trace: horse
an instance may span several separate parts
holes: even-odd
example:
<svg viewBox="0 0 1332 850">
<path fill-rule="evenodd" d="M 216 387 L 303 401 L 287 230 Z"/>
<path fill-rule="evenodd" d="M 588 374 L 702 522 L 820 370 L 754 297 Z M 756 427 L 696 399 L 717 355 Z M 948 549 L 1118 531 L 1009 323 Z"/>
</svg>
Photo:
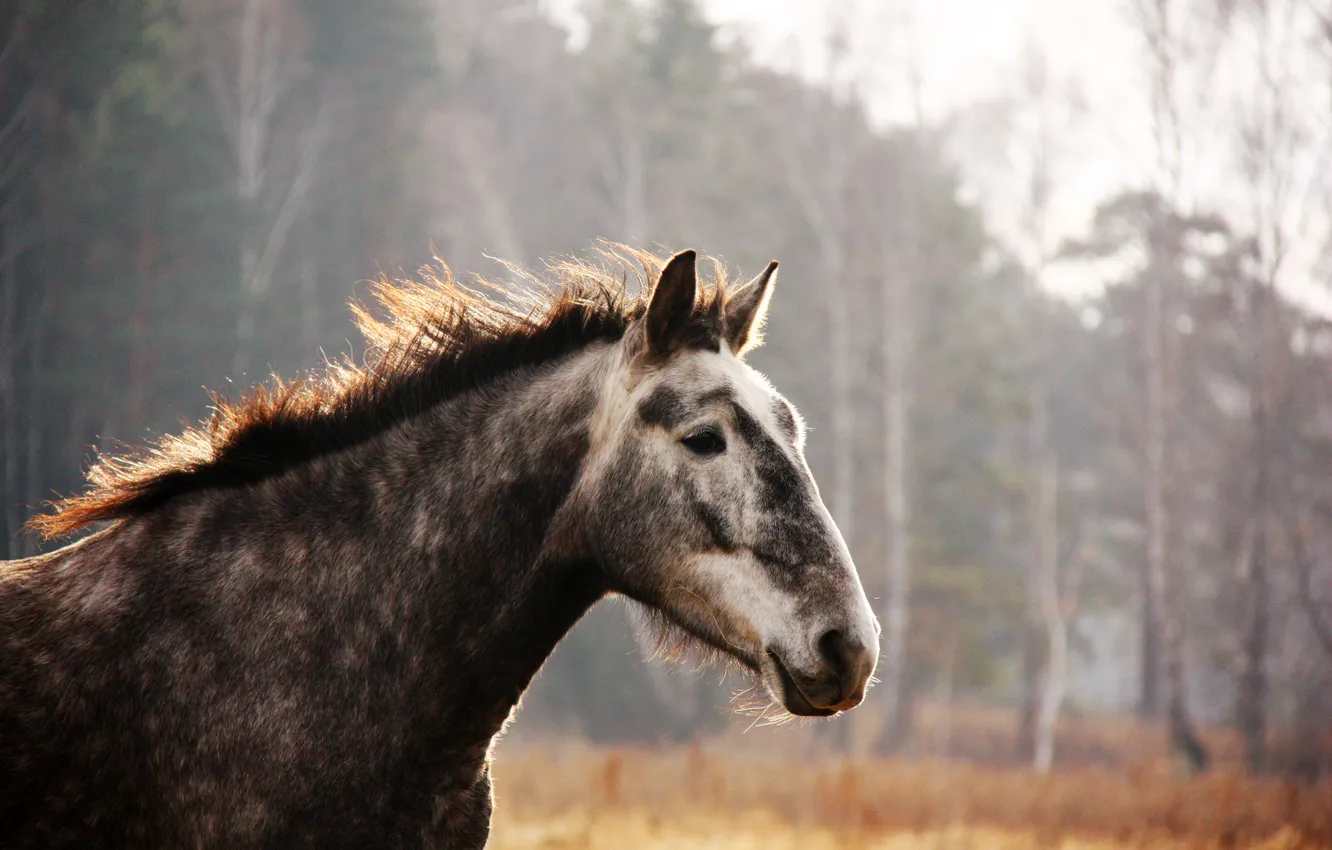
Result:
<svg viewBox="0 0 1332 850">
<path fill-rule="evenodd" d="M 661 633 L 745 670 L 776 710 L 813 718 L 834 715 L 861 703 L 877 659 L 879 629 L 846 546 L 822 501 L 803 455 L 805 428 L 796 409 L 742 358 L 758 343 L 778 264 L 735 286 L 717 263 L 702 277 L 693 250 L 665 258 L 608 247 L 597 260 L 566 260 L 544 276 L 524 272 L 530 293 L 459 284 L 442 264 L 410 281 L 377 281 L 378 306 L 352 306 L 369 348 L 359 364 L 347 357 L 291 383 L 274 377 L 233 403 L 216 398 L 210 420 L 127 453 L 95 458 L 86 491 L 51 506 L 30 525 L 49 538 L 86 530 L 90 535 L 44 555 L 0 564 L 0 845 L 8 847 L 484 847 L 490 831 L 492 749 L 530 682 L 564 635 L 595 602 L 613 593 L 648 611 Z"/>
</svg>

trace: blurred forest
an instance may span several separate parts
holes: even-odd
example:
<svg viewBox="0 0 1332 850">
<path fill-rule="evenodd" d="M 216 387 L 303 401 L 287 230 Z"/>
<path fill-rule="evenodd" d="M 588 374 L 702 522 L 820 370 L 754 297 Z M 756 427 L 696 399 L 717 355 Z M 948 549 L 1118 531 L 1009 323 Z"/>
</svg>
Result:
<svg viewBox="0 0 1332 850">
<path fill-rule="evenodd" d="M 922 83 L 912 50 L 884 49 L 867 71 L 857 3 L 827 3 L 819 72 L 765 67 L 695 0 L 588 0 L 576 6 L 577 30 L 536 0 L 10 0 L 0 8 L 0 534 L 9 559 L 37 550 L 21 526 L 45 499 L 78 491 L 92 450 L 133 443 L 207 415 L 208 388 L 233 397 L 274 370 L 290 376 L 358 347 L 344 305 L 382 271 L 405 275 L 438 255 L 456 270 L 504 276 L 494 257 L 532 266 L 607 239 L 664 250 L 696 247 L 751 275 L 773 256 L 783 263 L 765 346 L 751 358 L 810 420 L 809 461 L 885 625 L 879 687 L 853 716 L 817 727 L 829 746 L 864 753 L 912 752 L 941 706 L 981 705 L 1005 718 L 1004 758 L 1045 770 L 1059 762 L 1058 718 L 1130 714 L 1158 724 L 1184 766 L 1209 765 L 1207 726 L 1233 728 L 1249 770 L 1313 773 L 1332 761 L 1332 343 L 1325 304 L 1332 215 L 1332 6 L 1298 0 L 1130 0 L 1120 11 L 1138 46 L 1137 82 L 1152 163 L 1099 201 L 1086 224 L 1056 221 L 1062 174 L 1088 166 L 1065 141 L 1089 108 L 1031 46 L 1006 97 L 888 121 L 876 109 L 885 76 L 909 96 Z M 685 741 L 749 723 L 726 710 L 734 686 L 648 662 L 619 602 L 600 605 L 563 643 L 528 696 L 514 734 L 623 742 Z M 1070 295 L 1049 283 L 1071 267 L 1098 285 Z M 990 203 L 980 172 L 1009 187 L 1006 204 Z M 891 2 L 872 16 L 898 42 Z"/>
</svg>

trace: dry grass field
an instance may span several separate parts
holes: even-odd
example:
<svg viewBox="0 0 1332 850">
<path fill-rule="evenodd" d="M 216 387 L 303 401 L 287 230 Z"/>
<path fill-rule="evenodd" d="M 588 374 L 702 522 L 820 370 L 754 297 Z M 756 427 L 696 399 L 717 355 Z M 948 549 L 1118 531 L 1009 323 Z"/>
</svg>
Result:
<svg viewBox="0 0 1332 850">
<path fill-rule="evenodd" d="M 922 751 L 897 760 L 829 760 L 819 757 L 813 736 L 794 736 L 806 746 L 768 746 L 778 738 L 766 734 L 759 741 L 726 739 L 685 748 L 605 748 L 508 742 L 500 748 L 496 770 L 497 815 L 492 846 L 501 850 L 572 848 L 886 848 L 905 850 L 981 848 L 1065 848 L 1069 850 L 1124 848 L 1332 848 L 1332 784 L 1244 778 L 1233 762 L 1224 735 L 1214 738 L 1218 767 L 1201 777 L 1181 776 L 1156 750 L 1155 737 L 1102 723 L 1068 731 L 1082 739 L 1083 763 L 1062 765 L 1054 774 L 1041 777 L 1012 764 L 977 764 Z M 985 724 L 972 724 L 955 746 L 977 747 L 965 737 Z M 1114 764 L 1109 756 L 1117 752 L 1126 755 Z"/>
</svg>

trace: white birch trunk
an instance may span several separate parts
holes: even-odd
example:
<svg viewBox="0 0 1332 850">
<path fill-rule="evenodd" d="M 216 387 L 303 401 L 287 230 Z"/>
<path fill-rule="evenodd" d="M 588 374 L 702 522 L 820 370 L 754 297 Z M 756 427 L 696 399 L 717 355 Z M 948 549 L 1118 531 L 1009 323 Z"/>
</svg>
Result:
<svg viewBox="0 0 1332 850">
<path fill-rule="evenodd" d="M 900 163 L 896 175 L 896 206 L 890 212 L 896 216 L 897 246 L 884 263 L 895 270 L 882 278 L 884 288 L 881 351 L 887 374 L 883 400 L 885 453 L 884 516 L 888 540 L 883 618 L 884 632 L 881 674 L 885 722 L 879 738 L 880 748 L 895 749 L 903 745 L 910 726 L 908 634 L 910 623 L 912 580 L 911 543 L 910 457 L 915 341 L 915 277 L 920 266 L 920 204 L 913 175 L 907 174 Z M 903 40 L 898 46 L 905 60 L 904 72 L 912 109 L 911 131 L 919 136 L 925 126 L 922 105 L 923 76 L 914 19 L 908 6 L 893 10 L 893 27 Z M 951 705 L 957 639 L 955 635 L 948 654 L 945 718 L 951 735 Z"/>
<path fill-rule="evenodd" d="M 284 143 L 296 153 L 291 173 L 284 182 L 271 173 L 275 140 L 277 111 L 299 76 L 303 53 L 293 41 L 289 18 L 295 12 L 281 0 L 244 0 L 237 20 L 228 6 L 219 7 L 208 0 L 191 0 L 183 6 L 198 41 L 205 78 L 233 157 L 237 198 L 244 219 L 238 248 L 239 268 L 236 346 L 231 369 L 237 378 L 247 371 L 255 333 L 259 301 L 269 288 L 292 229 L 313 187 L 316 169 L 330 135 L 333 113 L 330 97 L 323 91 L 311 123 L 299 136 Z M 231 44 L 234 27 L 234 57 Z"/>
<path fill-rule="evenodd" d="M 1037 720 L 1033 767 L 1037 773 L 1049 773 L 1053 763 L 1057 722 L 1067 688 L 1068 672 L 1068 620 L 1059 584 L 1058 521 L 1058 465 L 1053 453 L 1046 451 L 1039 461 L 1036 504 L 1040 609 L 1047 636 L 1047 661 Z"/>
<path fill-rule="evenodd" d="M 811 162 L 784 143 L 778 148 L 785 161 L 785 171 L 792 196 L 816 239 L 819 250 L 820 274 L 828 283 L 826 293 L 832 396 L 831 410 L 833 471 L 828 501 L 829 509 L 848 545 L 852 537 L 854 482 L 854 426 L 851 335 L 853 326 L 846 280 L 845 233 L 846 179 L 850 156 L 845 139 L 834 137 L 808 158 L 818 155 L 821 161 Z"/>
<path fill-rule="evenodd" d="M 880 674 L 888 733 L 891 739 L 899 731 L 904 703 L 902 691 L 906 674 L 911 578 L 910 547 L 910 504 L 908 498 L 908 448 L 910 437 L 910 362 L 912 323 L 911 318 L 910 267 L 887 286 L 883 344 L 888 381 L 884 397 L 886 431 L 885 508 L 889 542 L 884 620 L 884 655 Z"/>
<path fill-rule="evenodd" d="M 1169 737 L 1173 748 L 1194 771 L 1205 767 L 1209 756 L 1194 732 L 1188 711 L 1184 661 L 1185 644 L 1182 570 L 1169 562 L 1170 522 L 1165 493 L 1170 466 L 1169 431 L 1173 406 L 1168 395 L 1167 364 L 1174 339 L 1166 311 L 1167 288 L 1174 273 L 1178 249 L 1174 233 L 1152 233 L 1148 253 L 1154 260 L 1146 272 L 1143 354 L 1146 366 L 1145 411 L 1145 440 L 1143 457 L 1147 584 L 1158 625 Z M 1158 173 L 1157 188 L 1173 215 L 1188 215 L 1192 206 L 1190 197 L 1193 154 L 1198 141 L 1187 136 L 1186 130 L 1209 105 L 1218 41 L 1206 41 L 1207 33 L 1192 20 L 1181 20 L 1189 9 L 1175 0 L 1135 0 L 1133 11 L 1149 65 L 1148 81 Z M 1157 227 L 1176 228 L 1175 221 L 1157 222 Z"/>
<path fill-rule="evenodd" d="M 647 140 L 644 126 L 646 119 L 630 104 L 618 101 L 612 105 L 613 132 L 598 137 L 601 141 L 601 175 L 609 195 L 614 217 L 614 238 L 633 245 L 642 245 L 647 239 L 652 224 L 648 202 L 648 164 L 646 152 Z"/>
<path fill-rule="evenodd" d="M 620 127 L 620 144 L 617 152 L 620 178 L 620 197 L 622 224 L 626 238 L 631 244 L 640 245 L 647 239 L 650 226 L 647 198 L 647 165 L 645 151 L 646 141 L 637 121 L 622 109 L 617 111 Z"/>
<path fill-rule="evenodd" d="M 827 280 L 835 282 L 829 287 L 827 300 L 830 341 L 830 365 L 832 373 L 832 395 L 833 479 L 830 496 L 830 509 L 845 540 L 850 545 L 853 531 L 854 499 L 854 462 L 853 455 L 855 435 L 852 402 L 853 391 L 851 345 L 852 324 L 844 277 L 844 262 L 839 241 L 827 244 L 822 252 L 822 266 Z"/>
<path fill-rule="evenodd" d="M 853 545 L 854 491 L 855 482 L 854 453 L 855 434 L 852 338 L 854 322 L 846 272 L 847 177 L 851 159 L 850 140 L 839 132 L 840 105 L 834 105 L 823 114 L 810 118 L 809 127 L 829 128 L 831 134 L 806 140 L 805 150 L 796 150 L 786 127 L 775 128 L 774 136 L 785 165 L 785 175 L 791 195 L 818 245 L 821 278 L 827 282 L 825 297 L 831 379 L 831 444 L 832 474 L 827 490 L 827 506 L 848 546 Z M 845 746 L 849 738 L 849 726 L 841 725 L 833 733 L 841 738 L 837 746 Z"/>
<path fill-rule="evenodd" d="M 1144 464 L 1144 497 L 1147 528 L 1147 567 L 1154 609 L 1158 617 L 1163 661 L 1162 668 L 1169 735 L 1173 748 L 1194 771 L 1206 766 L 1208 755 L 1193 730 L 1188 711 L 1184 661 L 1185 652 L 1181 576 L 1168 562 L 1169 518 L 1165 498 L 1169 404 L 1165 377 L 1167 349 L 1164 315 L 1164 270 L 1148 270 L 1144 342 L 1147 377 L 1146 398 L 1146 437 Z"/>
<path fill-rule="evenodd" d="M 1146 549 L 1147 571 L 1153 609 L 1159 620 L 1158 634 L 1162 640 L 1167 705 L 1173 704 L 1176 687 L 1172 646 L 1177 642 L 1174 613 L 1168 599 L 1166 569 L 1166 548 L 1167 522 L 1163 493 L 1164 482 L 1165 440 L 1164 381 L 1162 311 L 1162 284 L 1159 270 L 1149 270 L 1145 284 L 1146 309 L 1144 315 L 1143 354 L 1146 365 L 1144 472 L 1144 508 L 1146 524 Z"/>
</svg>

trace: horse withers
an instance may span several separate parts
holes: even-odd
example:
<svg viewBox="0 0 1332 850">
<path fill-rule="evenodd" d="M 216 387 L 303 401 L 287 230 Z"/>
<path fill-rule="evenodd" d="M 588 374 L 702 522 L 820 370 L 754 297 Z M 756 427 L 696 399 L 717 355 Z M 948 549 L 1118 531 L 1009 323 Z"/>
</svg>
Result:
<svg viewBox="0 0 1332 850">
<path fill-rule="evenodd" d="M 636 600 L 669 635 L 748 669 L 777 706 L 794 715 L 829 716 L 860 703 L 877 658 L 878 628 L 847 551 L 803 459 L 804 426 L 796 410 L 742 359 L 757 342 L 777 263 L 744 286 L 731 287 L 720 273 L 700 282 L 692 250 L 668 260 L 621 250 L 597 264 L 570 261 L 525 301 L 479 295 L 439 270 L 423 282 L 379 285 L 385 320 L 356 311 L 372 349 L 365 366 L 331 364 L 320 378 L 264 386 L 233 406 L 219 402 L 211 421 L 127 457 L 101 457 L 90 472 L 91 488 L 32 521 L 48 537 L 104 525 L 79 542 L 37 558 L 0 564 L 0 847 L 482 846 L 490 832 L 490 747 L 545 658 L 589 607 L 610 592 Z M 644 284 L 632 293 L 615 264 L 644 263 Z"/>
</svg>

